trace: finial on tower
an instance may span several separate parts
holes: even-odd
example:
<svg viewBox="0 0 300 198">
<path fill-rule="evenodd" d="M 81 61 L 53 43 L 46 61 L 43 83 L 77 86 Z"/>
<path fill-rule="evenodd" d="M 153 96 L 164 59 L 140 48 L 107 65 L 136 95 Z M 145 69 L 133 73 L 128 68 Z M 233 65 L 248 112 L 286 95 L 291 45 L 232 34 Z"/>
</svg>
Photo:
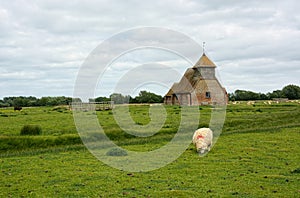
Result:
<svg viewBox="0 0 300 198">
<path fill-rule="evenodd" d="M 205 42 L 203 42 L 203 54 L 205 54 Z"/>
</svg>

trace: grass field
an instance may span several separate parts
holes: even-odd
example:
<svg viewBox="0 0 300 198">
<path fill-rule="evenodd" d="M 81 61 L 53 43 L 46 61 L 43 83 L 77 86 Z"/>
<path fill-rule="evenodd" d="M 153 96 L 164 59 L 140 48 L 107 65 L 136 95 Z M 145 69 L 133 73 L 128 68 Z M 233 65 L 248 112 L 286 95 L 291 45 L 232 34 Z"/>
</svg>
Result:
<svg viewBox="0 0 300 198">
<path fill-rule="evenodd" d="M 204 157 L 199 157 L 192 144 L 177 160 L 164 167 L 153 171 L 136 173 L 118 170 L 110 167 L 99 161 L 83 146 L 74 124 L 72 112 L 64 108 L 45 107 L 33 108 L 25 108 L 20 112 L 9 109 L 0 109 L 0 197 L 26 197 L 31 196 L 58 197 L 300 197 L 300 105 L 296 103 L 283 103 L 268 105 L 259 102 L 253 105 L 240 104 L 227 106 L 226 120 L 221 135 L 209 154 Z M 115 122 L 111 111 L 105 111 L 97 112 L 99 121 L 111 139 L 124 148 L 131 150 L 153 150 L 167 143 L 174 135 L 177 130 L 180 113 L 180 106 L 167 106 L 168 117 L 164 125 L 159 133 L 149 138 L 136 138 L 123 132 Z M 150 122 L 148 112 L 149 106 L 130 106 L 130 113 L 135 122 L 141 126 Z M 27 124 L 36 124 L 41 126 L 43 134 L 39 136 L 20 136 L 20 129 Z M 209 122 L 211 107 L 200 107 L 201 119 L 198 126 L 207 126 Z"/>
</svg>

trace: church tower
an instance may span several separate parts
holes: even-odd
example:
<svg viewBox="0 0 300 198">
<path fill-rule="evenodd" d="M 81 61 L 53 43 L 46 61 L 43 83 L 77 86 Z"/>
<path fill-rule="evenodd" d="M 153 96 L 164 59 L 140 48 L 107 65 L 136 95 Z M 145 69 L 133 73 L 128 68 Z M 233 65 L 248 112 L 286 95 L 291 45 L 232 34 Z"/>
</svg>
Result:
<svg viewBox="0 0 300 198">
<path fill-rule="evenodd" d="M 205 53 L 203 53 L 203 54 L 196 64 L 194 65 L 193 69 L 199 71 L 195 71 L 195 75 L 200 75 L 203 79 L 207 79 L 207 80 L 211 79 L 215 79 L 215 71 L 216 65 L 207 57 Z"/>
</svg>

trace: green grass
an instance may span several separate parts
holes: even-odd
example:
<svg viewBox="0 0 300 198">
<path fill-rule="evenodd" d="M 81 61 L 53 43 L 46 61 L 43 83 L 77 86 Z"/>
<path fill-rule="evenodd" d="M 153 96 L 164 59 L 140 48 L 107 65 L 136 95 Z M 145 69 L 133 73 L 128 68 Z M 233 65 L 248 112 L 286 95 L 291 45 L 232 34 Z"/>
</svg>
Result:
<svg viewBox="0 0 300 198">
<path fill-rule="evenodd" d="M 21 128 L 25 125 L 37 125 L 41 126 L 44 135 L 52 135 L 71 134 L 69 133 L 76 134 L 77 132 L 73 120 L 73 116 L 71 111 L 67 110 L 63 111 L 54 107 L 24 107 L 22 111 L 14 111 L 13 108 L 4 109 L 0 109 L 0 135 L 19 135 Z"/>
<path fill-rule="evenodd" d="M 257 131 L 261 129 L 272 129 L 286 127 L 296 127 L 300 126 L 299 118 L 300 118 L 300 104 L 284 103 L 280 103 L 282 104 L 268 105 L 259 104 L 253 105 L 232 105 L 228 106 L 227 110 L 226 119 L 225 125 L 223 129 L 224 133 L 231 133 L 236 132 L 240 133 L 242 132 L 253 131 L 251 132 Z"/>
<path fill-rule="evenodd" d="M 223 132 L 209 154 L 204 157 L 198 157 L 192 144 L 176 161 L 157 170 L 146 172 L 135 173 L 117 170 L 106 165 L 99 161 L 83 146 L 77 133 L 73 121 L 72 113 L 66 110 L 58 111 L 48 107 L 36 108 L 26 108 L 21 112 L 15 112 L 11 109 L 0 109 L 0 197 L 42 197 L 184 197 L 300 197 L 300 191 L 300 105 L 288 103 L 266 105 L 261 103 L 253 105 L 240 104 L 228 106 Z M 169 141 L 177 130 L 181 108 L 177 106 L 167 106 L 168 115 L 167 120 L 160 132 L 149 138 L 137 138 L 131 135 L 126 135 L 117 125 L 110 110 L 96 113 L 108 136 L 119 145 L 125 149 L 140 151 L 145 151 L 157 149 Z M 143 125 L 149 122 L 148 106 L 130 106 L 130 113 L 136 123 Z M 43 135 L 37 136 L 19 136 L 21 128 L 27 124 L 37 124 L 42 127 Z M 211 107 L 201 107 L 201 115 L 200 126 L 209 124 Z"/>
</svg>

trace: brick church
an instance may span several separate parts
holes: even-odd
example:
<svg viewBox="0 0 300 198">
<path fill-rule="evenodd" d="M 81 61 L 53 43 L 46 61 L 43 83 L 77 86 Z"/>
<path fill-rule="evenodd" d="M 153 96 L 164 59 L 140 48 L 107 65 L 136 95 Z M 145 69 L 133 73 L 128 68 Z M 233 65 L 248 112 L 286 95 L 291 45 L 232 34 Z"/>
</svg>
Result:
<svg viewBox="0 0 300 198">
<path fill-rule="evenodd" d="M 170 89 L 164 97 L 164 103 L 168 105 L 185 105 L 189 106 L 198 105 L 223 105 L 227 104 L 228 100 L 227 93 L 225 89 L 218 80 L 215 75 L 215 70 L 216 66 L 203 52 L 203 54 L 196 64 L 191 68 L 187 69 L 184 75 L 178 83 L 174 83 Z"/>
</svg>

